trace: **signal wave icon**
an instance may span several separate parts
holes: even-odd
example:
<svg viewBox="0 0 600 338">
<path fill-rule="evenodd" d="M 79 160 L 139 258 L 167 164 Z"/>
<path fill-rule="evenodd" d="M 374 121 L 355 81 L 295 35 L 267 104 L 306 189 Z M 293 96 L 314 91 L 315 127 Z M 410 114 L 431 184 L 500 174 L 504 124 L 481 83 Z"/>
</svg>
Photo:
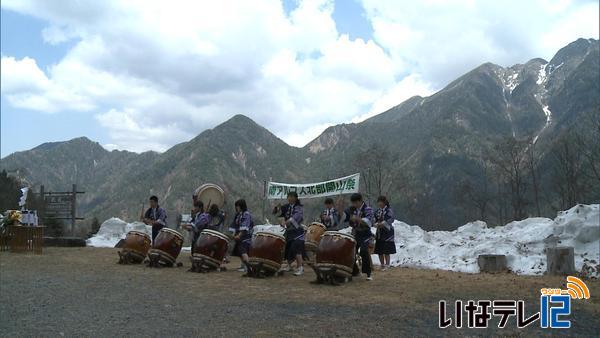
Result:
<svg viewBox="0 0 600 338">
<path fill-rule="evenodd" d="M 572 299 L 590 299 L 590 294 L 589 289 L 585 283 L 580 279 L 576 277 L 572 276 L 567 276 L 567 290 L 563 290 L 563 293 L 566 293 L 570 295 Z"/>
</svg>

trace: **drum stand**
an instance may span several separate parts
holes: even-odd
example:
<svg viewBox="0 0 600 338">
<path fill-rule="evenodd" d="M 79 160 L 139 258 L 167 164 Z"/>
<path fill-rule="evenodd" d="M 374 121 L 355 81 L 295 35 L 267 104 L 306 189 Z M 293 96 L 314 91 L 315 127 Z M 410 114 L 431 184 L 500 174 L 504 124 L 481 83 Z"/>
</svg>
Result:
<svg viewBox="0 0 600 338">
<path fill-rule="evenodd" d="M 140 264 L 143 262 L 143 258 L 140 259 L 140 256 L 128 251 L 118 251 L 119 259 L 119 260 L 118 264 L 122 264 L 126 265 L 133 264 Z"/>
<path fill-rule="evenodd" d="M 311 250 L 306 250 L 306 260 L 305 262 L 307 265 L 312 267 L 314 265 L 316 257 L 316 252 Z"/>
<path fill-rule="evenodd" d="M 270 277 L 276 274 L 276 272 L 271 269 L 266 267 L 263 262 L 259 262 L 257 263 L 252 265 L 248 263 L 243 263 L 246 265 L 247 271 L 246 277 L 247 276 L 248 277 L 261 278 Z"/>
<path fill-rule="evenodd" d="M 213 271 L 221 271 L 221 267 L 216 267 L 209 261 L 201 257 L 197 257 L 191 256 L 190 259 L 192 266 L 188 271 L 192 272 L 203 273 L 207 273 Z"/>
<path fill-rule="evenodd" d="M 319 284 L 323 284 L 328 283 L 328 284 L 337 286 L 343 283 L 347 282 L 352 281 L 352 277 L 342 277 L 337 274 L 337 267 L 331 267 L 326 269 L 322 268 L 317 268 L 313 265 L 312 267 L 317 277 L 317 279 L 311 283 Z"/>
<path fill-rule="evenodd" d="M 148 254 L 148 267 L 159 268 L 164 266 L 171 267 L 173 266 L 173 263 L 162 260 L 161 261 L 161 257 L 160 253 L 152 252 Z"/>
</svg>

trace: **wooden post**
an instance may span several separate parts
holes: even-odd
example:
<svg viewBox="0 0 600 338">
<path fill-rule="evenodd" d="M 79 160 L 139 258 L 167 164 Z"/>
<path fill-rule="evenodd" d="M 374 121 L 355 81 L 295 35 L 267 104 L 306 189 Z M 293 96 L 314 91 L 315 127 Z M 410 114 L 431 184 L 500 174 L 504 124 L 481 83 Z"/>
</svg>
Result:
<svg viewBox="0 0 600 338">
<path fill-rule="evenodd" d="M 44 224 L 39 224 L 44 222 L 45 212 L 45 206 L 46 208 L 45 199 L 45 190 L 44 185 L 41 185 L 40 188 L 40 194 L 41 202 L 40 209 L 42 210 L 38 210 L 38 225 L 42 225 Z"/>
<path fill-rule="evenodd" d="M 481 272 L 494 273 L 500 272 L 504 272 L 508 271 L 506 259 L 506 255 L 496 255 L 488 254 L 486 255 L 479 255 L 477 260 Z"/>
<path fill-rule="evenodd" d="M 554 275 L 568 275 L 575 274 L 574 247 L 557 247 L 555 248 L 546 248 L 547 266 L 547 274 Z"/>
<path fill-rule="evenodd" d="M 71 226 L 70 233 L 72 237 L 74 235 L 74 231 L 77 214 L 76 211 L 76 197 L 77 193 L 76 184 L 73 184 L 72 187 L 71 206 Z"/>
<path fill-rule="evenodd" d="M 265 207 L 267 195 L 267 181 L 265 180 L 263 180 L 263 192 L 262 211 L 262 215 L 263 223 L 267 223 L 265 221 Z"/>
</svg>

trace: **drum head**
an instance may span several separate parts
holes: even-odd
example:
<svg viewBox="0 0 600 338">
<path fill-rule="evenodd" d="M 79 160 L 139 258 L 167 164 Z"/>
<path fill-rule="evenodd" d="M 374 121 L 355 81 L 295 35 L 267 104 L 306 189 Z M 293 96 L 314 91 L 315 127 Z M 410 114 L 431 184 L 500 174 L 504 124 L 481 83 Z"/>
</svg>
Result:
<svg viewBox="0 0 600 338">
<path fill-rule="evenodd" d="M 222 239 L 228 242 L 229 240 L 229 238 L 224 234 L 220 232 L 214 230 L 208 229 L 206 229 L 201 232 L 201 234 L 202 234 L 214 236 Z"/>
<path fill-rule="evenodd" d="M 265 232 L 261 231 L 256 233 L 255 236 L 259 236 L 272 237 L 285 241 L 285 237 L 281 235 L 269 232 Z"/>
<path fill-rule="evenodd" d="M 149 238 L 150 236 L 144 232 L 133 230 L 132 230 L 127 233 L 129 234 L 136 235 L 144 237 L 148 237 Z"/>
<path fill-rule="evenodd" d="M 195 190 L 194 195 L 197 196 L 197 200 L 202 201 L 206 209 L 210 203 L 212 206 L 213 204 L 217 205 L 221 210 L 224 205 L 224 192 L 222 188 L 215 184 L 207 183 L 199 187 Z"/>
<path fill-rule="evenodd" d="M 349 240 L 353 242 L 355 242 L 355 238 L 352 234 L 348 234 L 337 231 L 327 231 L 322 235 L 325 236 L 335 236 L 344 238 Z"/>
<path fill-rule="evenodd" d="M 313 226 L 318 226 L 324 229 L 326 229 L 326 226 L 323 224 L 319 222 L 312 222 L 310 226 L 308 227 L 315 225 Z"/>
<path fill-rule="evenodd" d="M 183 236 L 177 231 L 169 228 L 163 228 L 159 231 L 170 233 L 179 238 L 183 240 Z"/>
</svg>

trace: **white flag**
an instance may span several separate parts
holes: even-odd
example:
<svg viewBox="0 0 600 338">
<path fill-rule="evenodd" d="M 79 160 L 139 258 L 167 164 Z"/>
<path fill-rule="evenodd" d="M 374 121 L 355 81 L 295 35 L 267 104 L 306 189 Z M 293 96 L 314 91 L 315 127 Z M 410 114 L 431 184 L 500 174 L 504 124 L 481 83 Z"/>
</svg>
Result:
<svg viewBox="0 0 600 338">
<path fill-rule="evenodd" d="M 19 202 L 19 206 L 22 207 L 26 204 L 27 196 L 29 188 L 27 187 L 21 189 L 22 195 L 20 198 Z"/>
</svg>

